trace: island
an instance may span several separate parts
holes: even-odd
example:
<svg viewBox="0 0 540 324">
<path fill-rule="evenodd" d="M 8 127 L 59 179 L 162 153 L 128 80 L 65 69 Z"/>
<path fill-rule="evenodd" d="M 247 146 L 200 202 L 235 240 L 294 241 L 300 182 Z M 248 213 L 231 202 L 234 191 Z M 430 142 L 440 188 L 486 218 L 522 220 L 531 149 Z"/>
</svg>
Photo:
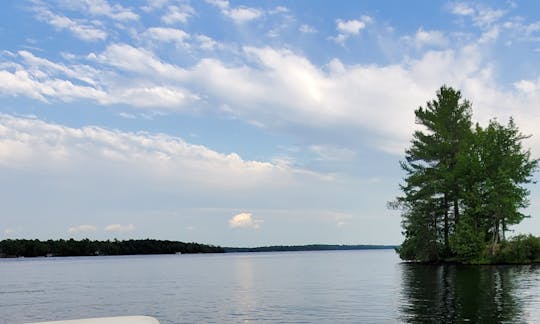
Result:
<svg viewBox="0 0 540 324">
<path fill-rule="evenodd" d="M 401 167 L 405 172 L 404 182 L 399 186 L 403 194 L 389 203 L 389 207 L 401 210 L 404 241 L 397 251 L 403 260 L 431 263 L 452 262 L 475 264 L 530 263 L 540 261 L 540 239 L 530 234 L 521 234 L 507 237 L 510 227 L 520 223 L 526 216 L 521 211 L 529 205 L 529 184 L 534 183 L 532 177 L 538 166 L 538 160 L 531 157 L 530 150 L 525 150 L 523 141 L 529 137 L 521 133 L 511 117 L 506 125 L 493 118 L 485 127 L 472 123 L 472 106 L 470 102 L 461 98 L 461 92 L 443 85 L 437 92 L 437 98 L 415 110 L 416 124 L 420 126 L 413 134 L 410 146 L 405 153 L 405 160 L 401 162 Z"/>
</svg>

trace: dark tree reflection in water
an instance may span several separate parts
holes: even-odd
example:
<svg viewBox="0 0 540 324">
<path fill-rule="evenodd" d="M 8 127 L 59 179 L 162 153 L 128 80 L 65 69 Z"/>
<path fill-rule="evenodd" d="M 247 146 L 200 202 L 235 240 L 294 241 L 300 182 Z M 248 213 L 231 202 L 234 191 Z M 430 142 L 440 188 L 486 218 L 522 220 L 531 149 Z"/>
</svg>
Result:
<svg viewBox="0 0 540 324">
<path fill-rule="evenodd" d="M 485 323 L 526 322 L 528 316 L 524 312 L 525 296 L 519 295 L 519 290 L 528 284 L 528 278 L 537 277 L 540 270 L 538 266 L 531 265 L 521 266 L 475 266 L 453 265 L 429 265 L 409 263 L 402 263 L 401 313 L 403 322 L 417 323 L 422 322 L 462 322 Z"/>
</svg>

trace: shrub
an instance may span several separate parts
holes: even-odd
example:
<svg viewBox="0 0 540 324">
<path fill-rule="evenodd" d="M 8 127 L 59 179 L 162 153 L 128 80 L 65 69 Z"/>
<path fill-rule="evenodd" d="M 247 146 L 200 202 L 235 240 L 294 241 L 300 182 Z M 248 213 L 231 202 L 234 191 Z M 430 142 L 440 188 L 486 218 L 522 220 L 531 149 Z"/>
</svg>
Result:
<svg viewBox="0 0 540 324">
<path fill-rule="evenodd" d="M 514 237 L 510 240 L 502 244 L 499 252 L 495 254 L 494 261 L 498 263 L 530 263 L 540 258 L 540 239 L 530 234 L 526 235 L 522 234 Z"/>
</svg>

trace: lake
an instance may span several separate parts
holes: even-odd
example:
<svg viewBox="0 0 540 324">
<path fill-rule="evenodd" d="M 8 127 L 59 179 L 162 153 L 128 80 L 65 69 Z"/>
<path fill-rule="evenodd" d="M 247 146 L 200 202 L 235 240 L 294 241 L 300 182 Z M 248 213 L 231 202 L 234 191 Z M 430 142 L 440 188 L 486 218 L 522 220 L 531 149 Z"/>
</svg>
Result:
<svg viewBox="0 0 540 324">
<path fill-rule="evenodd" d="M 54 320 L 88 317 L 131 315 L 147 315 L 156 317 L 162 323 L 230 323 L 253 322 L 284 323 L 366 323 L 423 322 L 540 322 L 540 266 L 432 266 L 402 263 L 393 250 L 364 250 L 360 251 L 333 251 L 180 255 L 5 259 L 0 260 L 0 323 L 21 323 L 27 321 Z"/>
</svg>

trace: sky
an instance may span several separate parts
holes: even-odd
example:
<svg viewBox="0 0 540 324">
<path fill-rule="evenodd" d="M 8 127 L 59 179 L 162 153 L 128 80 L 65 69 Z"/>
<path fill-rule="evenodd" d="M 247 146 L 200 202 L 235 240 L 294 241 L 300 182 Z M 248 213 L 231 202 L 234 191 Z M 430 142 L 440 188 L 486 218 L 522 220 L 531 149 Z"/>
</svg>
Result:
<svg viewBox="0 0 540 324">
<path fill-rule="evenodd" d="M 399 244 L 402 240 L 399 211 L 389 210 L 386 204 L 397 196 L 404 174 L 398 167 L 415 129 L 414 110 L 433 98 L 442 84 L 454 87 L 472 102 L 474 121 L 484 125 L 493 117 L 505 123 L 511 115 L 522 132 L 533 136 L 524 143 L 537 158 L 540 154 L 540 3 L 536 1 L 459 2 L 447 1 L 292 1 L 162 0 L 136 1 L 8 0 L 0 4 L 0 238 L 69 238 L 112 239 L 149 238 L 199 242 L 227 246 L 253 246 L 283 244 Z M 515 233 L 530 232 L 540 236 L 540 189 L 532 183 L 528 218 L 515 228 Z"/>
</svg>

